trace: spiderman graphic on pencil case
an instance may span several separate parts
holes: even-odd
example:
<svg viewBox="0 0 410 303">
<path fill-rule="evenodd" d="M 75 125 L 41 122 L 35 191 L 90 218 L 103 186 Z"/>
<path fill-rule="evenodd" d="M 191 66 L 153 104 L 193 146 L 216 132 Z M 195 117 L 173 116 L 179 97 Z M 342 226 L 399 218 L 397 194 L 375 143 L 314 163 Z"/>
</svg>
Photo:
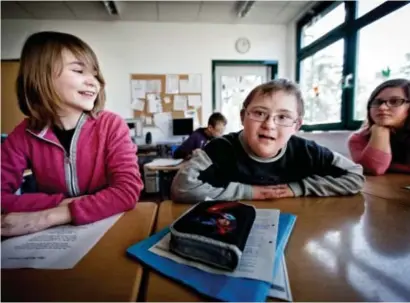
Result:
<svg viewBox="0 0 410 303">
<path fill-rule="evenodd" d="M 222 203 L 214 205 L 206 209 L 205 212 L 192 219 L 196 222 L 200 223 L 200 224 L 214 227 L 214 233 L 221 235 L 225 235 L 232 232 L 236 229 L 237 225 L 237 221 L 235 216 L 227 212 L 228 210 L 238 206 L 238 202 L 225 202 L 227 203 Z"/>
</svg>

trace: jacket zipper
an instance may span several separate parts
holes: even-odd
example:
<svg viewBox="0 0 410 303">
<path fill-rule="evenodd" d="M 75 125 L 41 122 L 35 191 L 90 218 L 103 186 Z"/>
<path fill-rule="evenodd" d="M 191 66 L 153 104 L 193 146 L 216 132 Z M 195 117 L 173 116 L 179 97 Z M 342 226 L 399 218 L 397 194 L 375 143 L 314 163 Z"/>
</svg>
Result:
<svg viewBox="0 0 410 303">
<path fill-rule="evenodd" d="M 75 189 L 75 187 L 73 183 L 73 170 L 71 161 L 69 155 L 65 154 L 66 172 L 67 170 L 68 176 L 68 188 L 70 196 L 76 196 Z"/>
<path fill-rule="evenodd" d="M 70 144 L 70 151 L 69 155 L 61 145 L 54 142 L 38 135 L 29 130 L 26 130 L 30 133 L 40 139 L 55 145 L 62 149 L 64 153 L 65 168 L 64 168 L 66 180 L 66 184 L 69 194 L 72 198 L 80 194 L 76 189 L 74 182 L 74 172 L 75 170 L 73 161 L 71 161 L 73 152 L 73 145 L 77 145 L 77 134 L 83 123 L 84 113 L 80 118 L 75 130 L 72 138 Z"/>
</svg>

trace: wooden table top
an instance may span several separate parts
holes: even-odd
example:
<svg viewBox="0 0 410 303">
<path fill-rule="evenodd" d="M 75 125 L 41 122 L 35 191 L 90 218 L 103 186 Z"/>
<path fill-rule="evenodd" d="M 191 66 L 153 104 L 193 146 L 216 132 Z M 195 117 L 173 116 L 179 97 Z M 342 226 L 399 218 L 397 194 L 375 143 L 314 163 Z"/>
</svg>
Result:
<svg viewBox="0 0 410 303">
<path fill-rule="evenodd" d="M 366 180 L 363 192 L 379 197 L 387 199 L 391 199 L 406 200 L 410 201 L 410 190 L 403 187 L 406 186 L 410 186 L 410 174 L 387 174 L 380 176 L 366 176 Z"/>
<path fill-rule="evenodd" d="M 295 301 L 404 301 L 410 300 L 410 216 L 410 204 L 404 200 L 389 200 L 365 194 L 355 196 L 319 198 L 315 197 L 283 199 L 274 201 L 248 202 L 259 208 L 276 208 L 297 215 L 295 226 L 286 249 L 286 258 L 292 294 Z M 148 277 L 146 301 L 205 301 L 205 298 L 169 279 L 150 271 Z M 165 200 L 159 207 L 156 230 L 160 230 L 179 217 L 190 205 L 173 203 Z"/>
<path fill-rule="evenodd" d="M 61 270 L 15 269 L 2 269 L 1 286 L 2 301 L 106 301 L 136 301 L 140 287 L 143 268 L 140 264 L 126 256 L 126 249 L 130 246 L 149 236 L 153 229 L 157 210 L 157 204 L 149 202 L 142 202 L 137 204 L 135 209 L 124 214 L 89 252 L 73 269 Z"/>
</svg>

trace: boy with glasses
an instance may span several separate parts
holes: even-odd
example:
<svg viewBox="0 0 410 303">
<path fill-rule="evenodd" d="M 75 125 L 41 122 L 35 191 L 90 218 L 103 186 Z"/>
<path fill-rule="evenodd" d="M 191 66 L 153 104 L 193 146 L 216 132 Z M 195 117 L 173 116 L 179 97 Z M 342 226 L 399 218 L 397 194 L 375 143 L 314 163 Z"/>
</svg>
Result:
<svg viewBox="0 0 410 303">
<path fill-rule="evenodd" d="M 259 200 L 311 195 L 324 196 L 357 194 L 362 187 L 364 180 L 362 173 L 362 167 L 322 146 L 294 135 L 300 128 L 304 111 L 303 100 L 298 86 L 292 82 L 284 79 L 278 79 L 261 85 L 252 90 L 244 101 L 241 116 L 243 130 L 237 133 L 232 133 L 211 141 L 204 149 L 195 153 L 193 157 L 177 174 L 172 184 L 171 195 L 174 201 L 196 202 L 201 201 L 208 197 L 217 200 Z"/>
</svg>

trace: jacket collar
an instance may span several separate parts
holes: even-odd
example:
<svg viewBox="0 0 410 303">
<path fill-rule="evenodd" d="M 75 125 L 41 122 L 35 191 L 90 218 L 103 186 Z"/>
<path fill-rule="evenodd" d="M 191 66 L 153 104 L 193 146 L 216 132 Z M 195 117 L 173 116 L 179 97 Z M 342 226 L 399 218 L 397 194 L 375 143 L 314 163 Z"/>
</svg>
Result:
<svg viewBox="0 0 410 303">
<path fill-rule="evenodd" d="M 57 138 L 54 132 L 50 126 L 45 126 L 41 131 L 37 131 L 26 128 L 26 132 L 27 131 L 35 136 L 45 140 L 54 142 L 58 144 L 59 144 L 59 140 Z M 75 129 L 80 128 L 84 125 L 88 118 L 88 116 L 86 113 L 82 113 L 77 123 Z"/>
</svg>

